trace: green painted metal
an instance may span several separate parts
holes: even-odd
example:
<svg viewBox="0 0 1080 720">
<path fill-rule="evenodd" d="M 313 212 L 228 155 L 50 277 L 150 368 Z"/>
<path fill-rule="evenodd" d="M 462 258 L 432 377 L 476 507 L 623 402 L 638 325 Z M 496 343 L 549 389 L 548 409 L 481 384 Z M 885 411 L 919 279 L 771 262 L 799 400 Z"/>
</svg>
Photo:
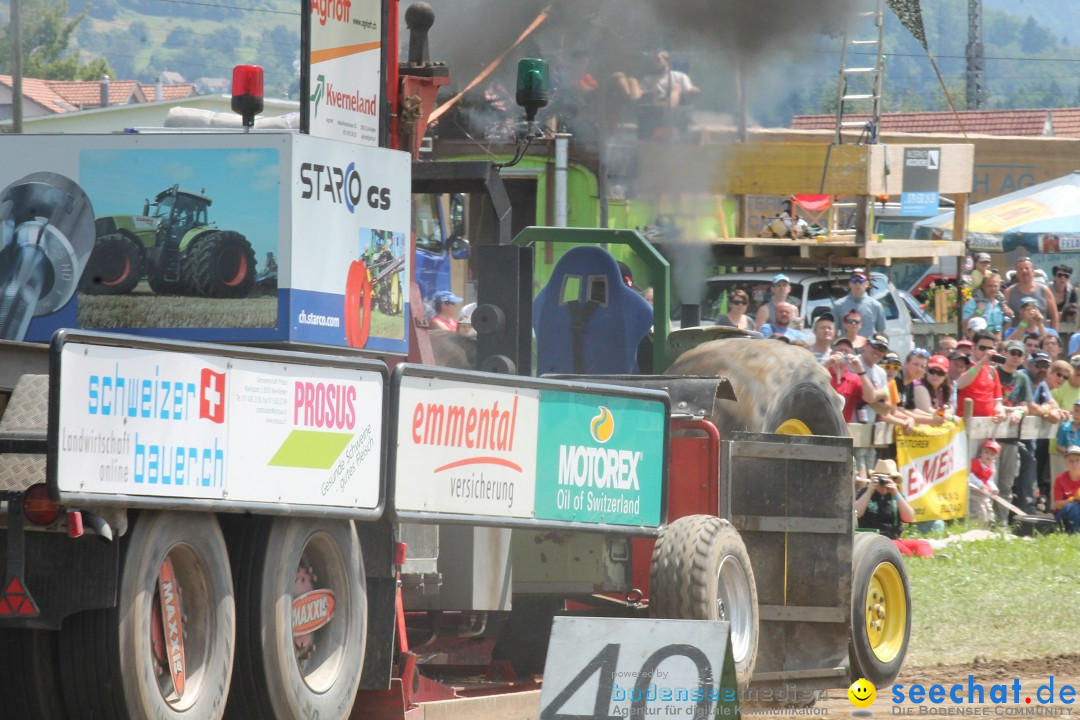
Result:
<svg viewBox="0 0 1080 720">
<path fill-rule="evenodd" d="M 653 372 L 659 374 L 667 367 L 668 321 L 670 314 L 670 291 L 671 279 L 669 263 L 638 231 L 596 228 L 562 228 L 533 226 L 523 229 L 513 241 L 518 246 L 527 247 L 543 242 L 583 245 L 611 245 L 628 246 L 648 269 L 653 282 L 654 295 L 653 310 Z"/>
</svg>

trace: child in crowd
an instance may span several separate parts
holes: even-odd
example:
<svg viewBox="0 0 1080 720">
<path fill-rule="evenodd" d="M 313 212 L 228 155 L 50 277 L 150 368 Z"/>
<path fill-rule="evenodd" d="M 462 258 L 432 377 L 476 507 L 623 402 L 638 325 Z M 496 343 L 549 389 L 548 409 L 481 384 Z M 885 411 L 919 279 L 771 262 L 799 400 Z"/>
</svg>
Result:
<svg viewBox="0 0 1080 720">
<path fill-rule="evenodd" d="M 993 439 L 987 439 L 982 445 L 977 455 L 972 461 L 969 474 L 976 478 L 981 488 L 970 493 L 969 516 L 974 522 L 987 525 L 991 524 L 994 518 L 991 495 L 998 495 L 999 491 L 994 479 L 997 461 L 1002 446 Z"/>
<path fill-rule="evenodd" d="M 1071 417 L 1065 420 L 1059 425 L 1057 433 L 1057 453 L 1064 455 L 1069 447 L 1074 446 L 1080 446 L 1080 398 L 1075 400 L 1071 409 Z"/>
<path fill-rule="evenodd" d="M 1065 459 L 1066 471 L 1055 478 L 1053 492 L 1053 501 L 1052 508 L 1059 522 L 1067 533 L 1080 533 L 1080 446 L 1072 445 L 1065 450 Z"/>
</svg>

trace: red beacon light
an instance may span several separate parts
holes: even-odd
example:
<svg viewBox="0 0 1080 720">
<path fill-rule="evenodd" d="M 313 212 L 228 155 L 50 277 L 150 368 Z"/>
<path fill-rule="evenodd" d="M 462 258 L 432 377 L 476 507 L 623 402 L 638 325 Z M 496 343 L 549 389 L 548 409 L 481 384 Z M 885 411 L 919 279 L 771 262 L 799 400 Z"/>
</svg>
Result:
<svg viewBox="0 0 1080 720">
<path fill-rule="evenodd" d="M 244 128 L 250 128 L 254 126 L 255 116 L 261 113 L 264 108 L 264 84 L 263 67 L 255 65 L 236 65 L 233 71 L 231 109 L 242 116 Z"/>
<path fill-rule="evenodd" d="M 59 518 L 61 510 L 52 500 L 49 495 L 47 485 L 40 483 L 32 486 L 23 495 L 23 512 L 26 518 L 33 524 L 39 526 L 49 526 Z"/>
</svg>

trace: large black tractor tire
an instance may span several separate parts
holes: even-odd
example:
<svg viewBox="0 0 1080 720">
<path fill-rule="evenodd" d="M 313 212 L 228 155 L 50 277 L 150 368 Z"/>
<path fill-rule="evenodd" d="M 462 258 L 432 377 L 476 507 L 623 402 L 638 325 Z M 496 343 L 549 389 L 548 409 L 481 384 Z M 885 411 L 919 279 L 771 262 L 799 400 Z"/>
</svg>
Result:
<svg viewBox="0 0 1080 720">
<path fill-rule="evenodd" d="M 650 615 L 660 618 L 728 621 L 731 625 L 732 654 L 739 686 L 743 689 L 749 685 L 756 661 L 759 633 L 758 601 L 755 581 L 748 553 L 739 533 L 727 520 L 705 515 L 692 515 L 676 519 L 661 530 L 654 548 L 650 572 Z"/>
<path fill-rule="evenodd" d="M 191 294 L 203 297 L 236 299 L 247 297 L 254 286 L 256 275 L 256 262 L 254 252 L 249 242 L 240 233 L 229 231 L 220 231 L 205 234 L 194 240 L 185 252 L 181 275 L 185 289 Z"/>
<path fill-rule="evenodd" d="M 68 716 L 65 711 L 59 672 L 58 632 L 44 630 L 4 629 L 0 631 L 0 696 L 3 700 L 0 704 L 0 720 L 65 720 Z"/>
<path fill-rule="evenodd" d="M 233 665 L 235 613 L 232 580 L 225 543 L 215 515 L 192 512 L 147 512 L 140 515 L 126 539 L 122 554 L 120 589 L 117 608 L 83 612 L 66 619 L 60 637 L 60 662 L 68 715 L 73 718 L 108 718 L 112 720 L 220 720 L 224 715 Z M 179 596 L 182 625 L 175 635 L 183 637 L 184 674 L 183 693 L 178 693 L 168 665 L 169 651 L 169 613 L 163 612 L 158 585 L 166 557 L 171 561 Z"/>
<path fill-rule="evenodd" d="M 847 436 L 847 428 L 842 415 L 842 401 L 830 384 L 828 374 L 808 350 L 777 341 L 746 338 L 732 338 L 707 342 L 683 354 L 664 373 L 668 375 L 723 376 L 729 380 L 738 400 L 716 400 L 710 418 L 723 435 L 734 431 Z"/>
<path fill-rule="evenodd" d="M 852 681 L 864 677 L 877 687 L 884 687 L 893 683 L 899 673 L 906 655 L 911 631 L 911 596 L 905 567 L 900 552 L 889 538 L 873 533 L 856 533 L 854 537 L 850 634 L 849 639 L 849 666 Z"/>
<path fill-rule="evenodd" d="M 228 707 L 228 717 L 243 720 L 291 720 L 298 718 L 345 720 L 351 713 L 363 666 L 368 616 L 363 559 L 355 526 L 349 521 L 305 518 L 253 518 L 230 527 L 229 538 L 240 611 L 237 633 L 237 668 Z M 330 621 L 308 634 L 294 636 L 294 601 L 301 596 L 328 590 L 333 591 L 333 613 Z M 300 611 L 302 621 L 310 616 Z"/>
<path fill-rule="evenodd" d="M 132 291 L 138 283 L 143 273 L 144 251 L 140 243 L 135 239 L 120 233 L 115 233 L 98 237 L 81 278 L 79 288 L 81 292 L 93 295 L 115 295 L 126 294 Z"/>
</svg>

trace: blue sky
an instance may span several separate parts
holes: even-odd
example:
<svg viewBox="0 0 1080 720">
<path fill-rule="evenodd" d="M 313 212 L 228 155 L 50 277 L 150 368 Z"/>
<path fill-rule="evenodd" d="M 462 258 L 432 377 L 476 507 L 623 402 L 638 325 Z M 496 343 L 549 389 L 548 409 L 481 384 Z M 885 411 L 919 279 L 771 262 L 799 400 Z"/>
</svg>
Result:
<svg viewBox="0 0 1080 720">
<path fill-rule="evenodd" d="M 209 209 L 209 219 L 221 229 L 241 232 L 252 245 L 261 269 L 267 251 L 273 251 L 280 261 L 278 239 L 280 156 L 275 149 L 139 149 L 135 150 L 85 150 L 80 153 L 80 184 L 90 197 L 96 217 L 119 214 L 141 214 L 144 202 L 178 182 L 181 190 L 198 193 L 203 191 L 213 202 Z"/>
</svg>

